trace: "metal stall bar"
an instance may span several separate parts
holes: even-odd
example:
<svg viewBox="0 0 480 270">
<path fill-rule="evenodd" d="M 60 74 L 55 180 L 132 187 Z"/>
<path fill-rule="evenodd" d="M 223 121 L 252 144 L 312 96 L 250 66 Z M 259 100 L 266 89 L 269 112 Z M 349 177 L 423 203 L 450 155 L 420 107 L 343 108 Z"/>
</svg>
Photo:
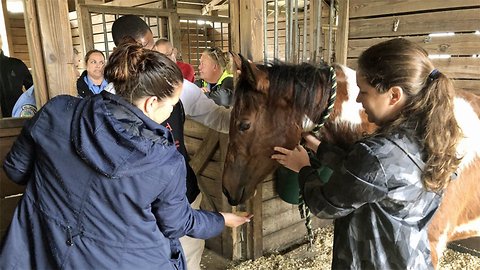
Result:
<svg viewBox="0 0 480 270">
<path fill-rule="evenodd" d="M 221 36 L 221 45 L 223 51 L 224 45 L 224 40 L 223 36 L 224 38 L 223 26 L 223 22 L 220 22 L 220 26 L 221 32 L 220 30 L 221 34 L 220 32 Z"/>
<path fill-rule="evenodd" d="M 322 33 L 322 6 L 322 0 L 319 0 L 317 6 L 316 5 L 317 13 L 317 19 L 316 26 L 317 32 L 315 40 L 316 40 L 315 53 L 315 60 L 316 62 L 320 62 L 323 58 L 323 52 Z"/>
<path fill-rule="evenodd" d="M 308 27 L 307 22 L 308 21 L 307 14 L 308 9 L 307 8 L 307 2 L 308 1 L 304 0 L 303 19 L 304 19 L 303 24 L 303 44 L 302 57 L 302 61 L 304 61 L 304 63 L 307 59 L 307 32 L 308 34 L 307 27 Z"/>
<path fill-rule="evenodd" d="M 294 43 L 295 45 L 295 56 L 294 63 L 298 63 L 299 61 L 299 48 L 296 46 L 299 46 L 300 38 L 299 32 L 299 27 L 298 8 L 298 0 L 295 0 L 295 21 L 294 28 L 295 32 L 294 34 L 296 42 Z"/>
<path fill-rule="evenodd" d="M 290 11 L 291 5 L 290 1 L 286 1 L 285 4 L 285 34 L 286 38 L 285 43 L 285 61 L 288 62 L 291 58 L 291 54 L 290 56 L 291 50 L 291 30 L 292 32 L 290 19 L 292 18 L 292 15 Z"/>
<path fill-rule="evenodd" d="M 333 32 L 333 28 L 335 16 L 335 0 L 332 0 L 330 3 L 329 16 L 329 24 L 328 31 L 329 29 L 328 36 L 329 36 L 328 41 L 328 45 L 327 58 L 328 56 L 327 63 L 330 65 L 332 61 L 332 56 Z"/>
<path fill-rule="evenodd" d="M 188 63 L 191 64 L 191 47 L 190 42 L 191 44 L 190 37 L 190 20 L 187 19 L 187 39 L 188 55 Z M 185 61 L 185 59 L 182 59 L 182 61 Z"/>
<path fill-rule="evenodd" d="M 160 26 L 160 21 L 158 16 L 156 16 L 155 19 L 156 19 L 157 27 L 157 33 L 159 38 L 163 38 L 164 37 Z"/>
<path fill-rule="evenodd" d="M 207 46 L 208 42 L 208 36 L 207 32 L 208 30 L 206 26 L 207 25 L 207 21 L 204 20 L 203 28 L 204 32 L 203 35 L 204 33 L 204 42 L 205 40 L 204 46 L 204 50 L 208 48 L 210 46 Z M 202 51 L 203 53 L 203 50 Z"/>
<path fill-rule="evenodd" d="M 107 32 L 106 21 L 105 13 L 103 11 L 102 14 L 102 24 L 103 32 L 104 42 L 105 56 L 107 60 L 109 57 L 109 45 Z M 85 53 L 86 55 L 86 52 Z"/>
<path fill-rule="evenodd" d="M 196 42 L 196 58 L 197 60 L 200 59 L 199 52 L 199 39 L 197 39 Z M 196 30 L 196 34 L 197 38 L 199 36 L 198 23 L 198 19 L 196 19 L 195 22 L 196 22 L 195 26 Z"/>
<path fill-rule="evenodd" d="M 268 2 L 267 0 L 263 0 L 264 9 L 263 16 L 263 23 L 264 41 L 264 47 L 263 51 L 264 55 L 264 63 L 266 64 L 268 61 L 268 46 L 267 27 L 268 25 L 267 20 L 268 6 Z"/>
</svg>

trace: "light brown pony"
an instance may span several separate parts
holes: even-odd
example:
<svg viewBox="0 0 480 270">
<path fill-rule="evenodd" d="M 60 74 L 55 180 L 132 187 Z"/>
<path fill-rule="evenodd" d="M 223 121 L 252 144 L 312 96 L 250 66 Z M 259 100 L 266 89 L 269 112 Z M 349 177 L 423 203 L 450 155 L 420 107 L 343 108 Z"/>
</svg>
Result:
<svg viewBox="0 0 480 270">
<path fill-rule="evenodd" d="M 265 66 L 250 63 L 240 56 L 234 55 L 234 61 L 241 72 L 235 90 L 235 101 L 231 117 L 230 138 L 223 175 L 223 190 L 230 204 L 235 205 L 242 203 L 254 195 L 256 186 L 279 165 L 270 159 L 274 146 L 282 146 L 291 150 L 301 139 L 302 125 L 306 116 L 314 121 L 325 107 L 330 83 L 326 67 L 314 72 L 316 67 L 304 64 L 298 66 L 278 65 Z M 448 242 L 480 235 L 480 145 L 477 141 L 480 137 L 480 97 L 469 93 L 458 91 L 455 100 L 455 114 L 465 136 L 458 148 L 459 154 L 464 157 L 458 171 L 459 177 L 450 184 L 444 194 L 442 202 L 430 224 L 428 230 L 432 256 L 432 260 L 436 266 Z M 373 124 L 369 123 L 361 105 L 355 102 L 359 90 L 356 84 L 355 71 L 342 66 L 337 66 L 337 97 L 333 110 L 322 131 L 322 140 L 344 147 L 349 146 L 367 133 L 373 132 L 376 128 Z"/>
</svg>

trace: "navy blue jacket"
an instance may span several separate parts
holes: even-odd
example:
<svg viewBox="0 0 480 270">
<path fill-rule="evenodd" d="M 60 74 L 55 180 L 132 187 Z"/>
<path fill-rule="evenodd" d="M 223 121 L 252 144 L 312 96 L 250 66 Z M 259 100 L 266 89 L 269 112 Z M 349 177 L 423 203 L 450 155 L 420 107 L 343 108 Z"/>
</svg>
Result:
<svg viewBox="0 0 480 270">
<path fill-rule="evenodd" d="M 4 162 L 4 169 L 14 182 L 27 185 L 26 190 L 15 211 L 11 225 L 0 248 L 0 269 L 184 269 L 186 264 L 178 238 L 185 235 L 205 239 L 218 235 L 225 225 L 221 214 L 191 209 L 185 195 L 185 166 L 183 157 L 176 149 L 169 131 L 146 116 L 138 109 L 121 98 L 104 91 L 99 95 L 84 99 L 67 96 L 56 97 L 46 104 L 25 126 Z"/>
</svg>

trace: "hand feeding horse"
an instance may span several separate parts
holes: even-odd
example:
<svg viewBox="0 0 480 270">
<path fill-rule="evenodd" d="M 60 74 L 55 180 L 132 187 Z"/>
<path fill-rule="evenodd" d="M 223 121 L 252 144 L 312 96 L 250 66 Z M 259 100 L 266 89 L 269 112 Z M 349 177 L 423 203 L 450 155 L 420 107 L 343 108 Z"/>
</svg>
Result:
<svg viewBox="0 0 480 270">
<path fill-rule="evenodd" d="M 231 117 L 229 146 L 226 157 L 223 178 L 223 190 L 230 204 L 235 205 L 242 203 L 254 195 L 256 186 L 279 165 L 269 157 L 274 153 L 273 146 L 282 146 L 291 150 L 299 142 L 306 123 L 305 118 L 317 124 L 326 108 L 329 94 L 329 69 L 315 67 L 308 64 L 294 65 L 276 64 L 268 66 L 250 63 L 240 56 L 234 55 L 234 61 L 240 72 L 235 91 L 235 101 Z M 432 256 L 432 260 L 436 266 L 448 242 L 480 235 L 480 185 L 477 180 L 480 173 L 480 144 L 475 140 L 480 138 L 480 97 L 464 91 L 457 91 L 455 102 L 455 115 L 465 137 L 459 145 L 457 151 L 463 158 L 457 173 L 458 177 L 446 189 L 440 206 L 428 227 Z M 361 105 L 355 101 L 359 91 L 356 82 L 355 71 L 343 66 L 336 66 L 337 84 L 336 99 L 330 116 L 321 131 L 321 140 L 345 147 L 352 144 L 366 134 L 373 132 L 376 128 L 375 124 L 369 123 Z"/>
</svg>

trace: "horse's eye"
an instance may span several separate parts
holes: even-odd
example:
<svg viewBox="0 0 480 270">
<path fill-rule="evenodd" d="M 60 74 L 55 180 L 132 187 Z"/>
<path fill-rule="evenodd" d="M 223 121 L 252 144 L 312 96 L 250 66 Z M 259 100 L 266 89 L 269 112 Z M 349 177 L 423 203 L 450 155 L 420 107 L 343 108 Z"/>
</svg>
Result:
<svg viewBox="0 0 480 270">
<path fill-rule="evenodd" d="M 242 131 L 240 132 L 248 130 L 250 127 L 250 123 L 248 122 L 241 122 L 238 127 L 239 131 Z"/>
</svg>

